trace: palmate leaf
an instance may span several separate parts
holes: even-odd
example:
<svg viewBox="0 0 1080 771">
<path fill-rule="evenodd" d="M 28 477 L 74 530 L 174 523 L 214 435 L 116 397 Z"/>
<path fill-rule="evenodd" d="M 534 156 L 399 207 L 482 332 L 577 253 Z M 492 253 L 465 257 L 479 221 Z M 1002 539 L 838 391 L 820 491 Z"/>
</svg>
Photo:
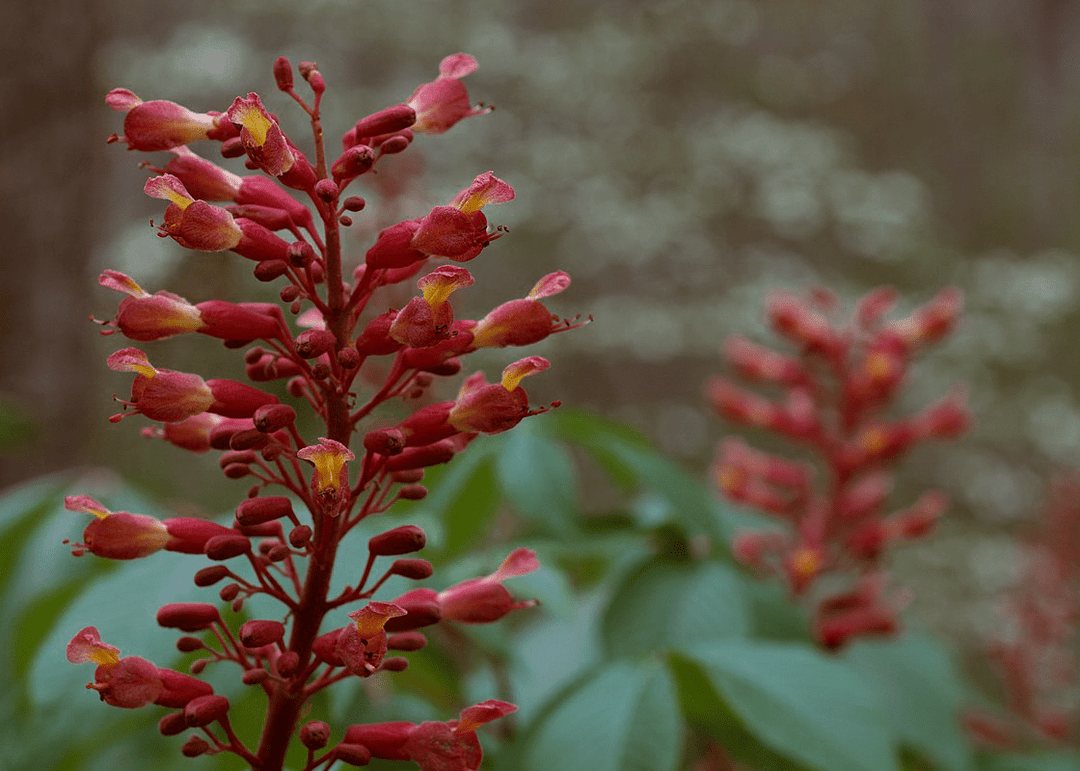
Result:
<svg viewBox="0 0 1080 771">
<path fill-rule="evenodd" d="M 806 646 L 756 641 L 724 641 L 685 648 L 678 656 L 700 667 L 707 687 L 714 689 L 730 713 L 762 744 L 790 759 L 818 771 L 897 771 L 895 742 L 879 700 L 851 668 Z"/>
<path fill-rule="evenodd" d="M 578 688 L 542 717 L 526 742 L 521 767 L 523 771 L 670 771 L 676 768 L 681 752 L 683 728 L 675 696 L 674 685 L 665 668 L 655 661 L 638 663 L 616 660 L 600 667 Z"/>
</svg>

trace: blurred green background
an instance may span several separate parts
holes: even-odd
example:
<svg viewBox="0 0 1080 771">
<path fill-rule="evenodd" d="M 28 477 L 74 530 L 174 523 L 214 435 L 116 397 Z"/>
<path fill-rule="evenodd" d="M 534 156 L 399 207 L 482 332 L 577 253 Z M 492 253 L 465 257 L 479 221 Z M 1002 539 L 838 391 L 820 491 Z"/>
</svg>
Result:
<svg viewBox="0 0 1080 771">
<path fill-rule="evenodd" d="M 409 172 L 410 193 L 381 210 L 377 191 L 353 230 L 356 256 L 379 228 L 442 203 L 488 168 L 516 187 L 517 199 L 489 215 L 511 231 L 470 266 L 478 284 L 454 297 L 463 318 L 525 293 L 543 273 L 564 268 L 575 277 L 572 288 L 549 304 L 560 315 L 593 314 L 594 325 L 535 347 L 555 365 L 528 385 L 536 402 L 560 399 L 634 424 L 700 474 L 725 428 L 708 414 L 700 394 L 703 379 L 721 368 L 716 349 L 735 330 L 765 341 L 761 310 L 766 287 L 826 283 L 848 300 L 881 283 L 897 285 L 910 308 L 949 282 L 964 288 L 967 305 L 962 329 L 919 367 L 908 397 L 917 408 L 958 380 L 968 382 L 979 424 L 962 442 L 920 450 L 906 471 L 918 486 L 946 488 L 957 504 L 938 536 L 899 558 L 897 568 L 919 596 L 913 609 L 932 625 L 962 639 L 977 636 L 995 591 L 1010 581 L 1015 552 L 1010 533 L 1036 512 L 1050 471 L 1080 464 L 1076 296 L 1080 284 L 1077 170 L 1079 5 L 1058 0 L 673 0 L 652 3 L 555 0 L 424 2 L 371 1 L 130 3 L 114 0 L 11 5 L 0 35 L 7 57 L 0 142 L 0 220 L 6 237 L 0 327 L 0 488 L 52 470 L 85 465 L 111 466 L 176 512 L 225 510 L 242 486 L 219 479 L 213 457 L 179 463 L 174 448 L 137 440 L 135 420 L 112 427 L 110 393 L 123 393 L 129 379 L 106 371 L 103 357 L 121 341 L 100 339 L 86 317 L 110 318 L 118 296 L 95 285 L 102 267 L 125 270 L 150 291 L 166 288 L 192 299 L 247 299 L 250 264 L 232 255 L 188 255 L 147 226 L 161 206 L 142 194 L 142 157 L 103 142 L 122 123 L 102 99 L 116 85 L 201 110 L 224 109 L 236 95 L 258 90 L 304 148 L 301 117 L 274 88 L 269 66 L 276 55 L 317 62 L 329 85 L 325 120 L 331 137 L 434 77 L 441 57 L 462 50 L 477 56 L 481 68 L 466 80 L 473 100 L 496 104 L 495 113 L 421 142 L 395 168 Z M 154 344 L 153 359 L 214 377 L 236 374 L 235 359 L 206 339 Z"/>
</svg>

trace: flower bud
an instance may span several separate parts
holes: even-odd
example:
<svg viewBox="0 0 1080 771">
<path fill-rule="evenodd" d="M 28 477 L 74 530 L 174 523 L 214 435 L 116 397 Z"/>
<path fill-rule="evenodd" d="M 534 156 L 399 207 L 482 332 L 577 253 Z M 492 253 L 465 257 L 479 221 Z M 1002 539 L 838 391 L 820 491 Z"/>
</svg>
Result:
<svg viewBox="0 0 1080 771">
<path fill-rule="evenodd" d="M 264 282 L 272 281 L 288 272 L 288 265 L 285 260 L 273 259 L 258 262 L 254 268 L 254 275 L 257 280 Z"/>
<path fill-rule="evenodd" d="M 407 500 L 422 500 L 428 495 L 428 489 L 423 485 L 416 484 L 412 485 L 406 485 L 400 488 L 397 495 L 402 499 Z"/>
<path fill-rule="evenodd" d="M 285 56 L 279 56 L 275 61 L 273 67 L 273 73 L 276 84 L 279 89 L 284 92 L 292 91 L 293 85 L 293 76 L 291 63 Z"/>
<path fill-rule="evenodd" d="M 398 575 L 411 580 L 423 580 L 431 576 L 433 572 L 433 567 L 429 561 L 423 559 L 413 558 L 396 559 L 388 572 L 393 575 Z"/>
<path fill-rule="evenodd" d="M 319 750 L 326 746 L 330 735 L 330 728 L 327 723 L 320 721 L 312 721 L 301 727 L 299 734 L 301 742 L 307 748 L 311 750 Z"/>
<path fill-rule="evenodd" d="M 183 712 L 175 712 L 164 716 L 158 723 L 158 730 L 164 736 L 172 736 L 180 734 L 188 728 Z"/>
<path fill-rule="evenodd" d="M 343 762 L 353 766 L 367 766 L 373 754 L 365 746 L 357 744 L 351 744 L 341 743 L 332 751 L 335 758 Z"/>
<path fill-rule="evenodd" d="M 290 650 L 283 653 L 278 659 L 276 666 L 278 674 L 283 677 L 291 677 L 296 671 L 299 665 L 299 657 L 296 652 Z"/>
<path fill-rule="evenodd" d="M 339 628 L 316 637 L 312 644 L 312 650 L 315 656 L 324 662 L 334 666 L 343 666 L 344 662 L 341 658 L 337 651 L 337 645 L 342 629 Z"/>
<path fill-rule="evenodd" d="M 203 649 L 206 647 L 202 640 L 196 637 L 186 636 L 179 638 L 176 642 L 176 646 L 179 652 L 188 653 Z"/>
<path fill-rule="evenodd" d="M 298 355 L 306 359 L 315 358 L 333 349 L 336 344 L 336 339 L 333 333 L 325 329 L 309 329 L 297 336 L 295 344 L 295 349 Z"/>
<path fill-rule="evenodd" d="M 271 433 L 285 428 L 293 423 L 296 418 L 295 409 L 289 405 L 283 404 L 264 405 L 257 409 L 253 415 L 253 422 L 256 429 L 265 433 Z"/>
<path fill-rule="evenodd" d="M 369 539 L 369 553 L 378 556 L 395 556 L 414 552 L 423 549 L 426 543 L 426 537 L 422 529 L 414 525 L 407 525 L 398 527 L 375 536 Z"/>
<path fill-rule="evenodd" d="M 415 110 L 407 104 L 398 104 L 384 109 L 360 119 L 355 126 L 355 135 L 361 138 L 372 137 L 392 133 L 409 128 L 415 123 L 417 115 Z"/>
<path fill-rule="evenodd" d="M 304 547 L 309 543 L 312 536 L 312 529 L 306 525 L 301 525 L 292 529 L 289 534 L 289 543 L 294 547 L 299 549 Z"/>
<path fill-rule="evenodd" d="M 423 633 L 413 631 L 396 633 L 388 636 L 387 643 L 388 649 L 402 651 L 415 651 L 426 647 L 428 641 L 426 637 Z"/>
<path fill-rule="evenodd" d="M 246 648 L 255 648 L 276 643 L 284 639 L 285 627 L 280 621 L 256 619 L 244 623 L 240 629 L 240 640 Z"/>
<path fill-rule="evenodd" d="M 384 658 L 379 668 L 380 671 L 399 672 L 406 670 L 409 665 L 409 661 L 406 657 L 395 656 Z"/>
<path fill-rule="evenodd" d="M 207 541 L 204 552 L 208 558 L 215 560 L 227 560 L 248 553 L 251 547 L 249 539 L 239 533 L 235 534 L 217 536 Z"/>
<path fill-rule="evenodd" d="M 393 472 L 418 469 L 430 466 L 449 462 L 459 450 L 453 439 L 446 439 L 426 446 L 407 448 L 399 454 L 388 458 L 384 465 L 385 470 Z"/>
<path fill-rule="evenodd" d="M 247 685 L 255 685 L 263 682 L 269 677 L 269 673 L 265 669 L 259 668 L 258 668 L 245 671 L 241 678 L 243 683 Z"/>
<path fill-rule="evenodd" d="M 231 583 L 222 588 L 219 593 L 219 597 L 226 602 L 234 600 L 239 594 L 241 587 L 235 583 Z"/>
<path fill-rule="evenodd" d="M 187 740 L 181 749 L 182 754 L 186 757 L 192 758 L 200 756 L 204 754 L 210 749 L 210 745 L 203 739 L 196 735 L 192 735 Z"/>
<path fill-rule="evenodd" d="M 402 431 L 396 428 L 372 430 L 365 435 L 363 442 L 365 450 L 381 455 L 389 456 L 399 454 L 404 448 L 406 440 Z"/>
<path fill-rule="evenodd" d="M 221 623 L 221 616 L 216 606 L 205 603 L 172 603 L 161 607 L 156 614 L 157 623 L 161 626 L 167 628 L 175 628 L 185 632 L 197 632 L 208 628 L 214 623 Z"/>
<path fill-rule="evenodd" d="M 286 496 L 264 496 L 243 500 L 236 509 L 236 518 L 239 525 L 249 526 L 277 520 L 286 517 L 295 519 L 292 503 Z"/>
<path fill-rule="evenodd" d="M 225 717 L 230 706 L 227 697 L 215 694 L 194 698 L 185 706 L 183 715 L 189 727 L 200 727 L 208 725 Z"/>
<path fill-rule="evenodd" d="M 241 451 L 244 450 L 260 450 L 268 444 L 270 440 L 266 434 L 254 428 L 239 431 L 232 435 L 229 442 L 229 447 L 233 450 Z M 255 459 L 253 455 L 251 460 L 246 463 L 254 462 Z"/>
</svg>

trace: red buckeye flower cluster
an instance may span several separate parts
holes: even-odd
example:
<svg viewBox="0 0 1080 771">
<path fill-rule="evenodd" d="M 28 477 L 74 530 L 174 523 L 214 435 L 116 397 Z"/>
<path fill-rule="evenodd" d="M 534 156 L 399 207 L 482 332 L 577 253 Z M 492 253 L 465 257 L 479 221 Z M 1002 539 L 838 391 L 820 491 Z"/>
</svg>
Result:
<svg viewBox="0 0 1080 771">
<path fill-rule="evenodd" d="M 950 286 L 903 320 L 885 318 L 897 302 L 896 292 L 890 288 L 875 289 L 859 300 L 850 316 L 843 315 L 837 297 L 817 287 L 803 296 L 778 291 L 768 299 L 766 312 L 771 327 L 795 349 L 789 352 L 774 351 L 735 334 L 727 339 L 722 351 L 734 371 L 744 379 L 774 391 L 776 396 L 763 396 L 722 377 L 709 379 L 705 392 L 718 414 L 735 425 L 759 429 L 800 445 L 812 461 L 794 460 L 751 448 L 738 437 L 722 441 L 713 474 L 726 498 L 769 515 L 784 525 L 781 529 L 742 533 L 733 544 L 737 558 L 761 572 L 781 574 L 793 596 L 805 596 L 824 574 L 848 575 L 852 583 L 842 592 L 815 598 L 814 630 L 820 644 L 833 650 L 858 635 L 893 633 L 903 595 L 888 596 L 882 556 L 892 544 L 924 535 L 947 507 L 944 494 L 930 490 L 899 511 L 888 505 L 893 483 L 892 467 L 919 442 L 956 437 L 971 423 L 963 390 L 958 388 L 916 414 L 897 419 L 888 416 L 917 353 L 952 330 L 961 309 L 961 292 Z"/>
<path fill-rule="evenodd" d="M 169 154 L 143 191 L 164 203 L 157 234 L 196 252 L 231 251 L 251 262 L 255 280 L 276 285 L 280 303 L 185 298 L 166 291 L 147 292 L 133 278 L 112 269 L 101 273 L 99 284 L 124 295 L 113 318 L 98 322 L 106 335 L 121 335 L 143 346 L 180 334 L 205 334 L 243 352 L 247 382 L 167 369 L 156 352 L 125 346 L 108 357 L 108 367 L 134 376 L 114 422 L 139 414 L 152 423 L 141 432 L 191 452 L 217 452 L 223 476 L 251 482 L 229 525 L 188 517 L 164 519 L 110 510 L 87 495 L 67 498 L 68 510 L 93 516 L 72 552 L 120 560 L 148 558 L 162 549 L 202 557 L 193 578 L 198 587 L 216 586 L 227 612 L 208 602 L 167 604 L 157 614 L 158 625 L 179 631 L 178 650 L 202 655 L 184 675 L 135 656 L 123 657 L 90 625 L 73 635 L 67 660 L 97 665 L 91 687 L 107 704 L 128 709 L 157 704 L 172 709 L 158 725 L 166 737 L 189 732 L 183 755 L 234 753 L 255 771 L 279 771 L 294 736 L 307 748 L 306 771 L 335 762 L 364 766 L 371 757 L 413 761 L 422 769 L 465 771 L 478 768 L 482 755 L 475 728 L 517 709 L 503 700 L 485 700 L 445 722 L 354 725 L 335 730 L 320 721 L 299 725 L 311 696 L 346 677 L 386 677 L 409 666 L 406 654 L 426 646 L 423 628 L 440 623 L 489 623 L 536 603 L 515 599 L 502 582 L 540 568 L 534 551 L 518 547 L 493 574 L 452 585 L 421 586 L 389 600 L 374 597 L 391 576 L 422 582 L 432 577 L 433 565 L 415 556 L 427 543 L 423 530 L 413 525 L 395 527 L 369 539 L 367 562 L 341 594 L 331 596 L 330 579 L 339 545 L 362 520 L 390 509 L 396 501 L 423 498 L 425 468 L 448 462 L 480 434 L 498 434 L 551 407 L 532 405 L 522 382 L 550 367 L 546 358 L 511 356 L 494 382 L 478 371 L 461 377 L 456 398 L 432 403 L 426 397 L 438 379 L 459 376 L 466 355 L 476 350 L 525 346 L 584 323 L 554 315 L 545 303 L 571 283 L 562 270 L 540 278 L 524 297 L 498 303 L 481 319 L 458 318 L 452 295 L 475 284 L 466 266 L 506 232 L 489 224 L 487 208 L 514 199 L 514 188 L 491 172 L 480 173 L 447 203 L 382 230 L 354 268 L 345 269 L 343 237 L 366 201 L 345 191 L 371 171 L 394 174 L 393 156 L 408 150 L 419 133 L 440 133 L 491 109 L 472 105 L 461 79 L 477 68 L 476 60 L 462 52 L 443 59 L 438 77 L 401 102 L 358 119 L 343 135 L 337 158 L 324 143 L 321 110 L 327 84 L 314 63 L 277 59 L 272 70 L 278 89 L 304 112 L 312 128 L 313 155 L 301 151 L 257 93 L 239 96 L 223 110 L 199 113 L 166 100 L 145 101 L 123 88 L 108 93 L 107 105 L 124 113 L 122 141 L 132 150 Z M 260 736 L 240 737 L 229 724 L 229 701 L 196 677 L 209 665 L 236 665 L 243 683 L 264 693 L 267 711 Z M 237 622 L 235 616 L 255 594 L 278 600 L 280 615 Z M 414 407 L 405 419 L 378 417 L 380 407 L 401 402 Z M 305 436 L 303 412 L 313 414 L 319 429 Z M 243 159 L 245 173 L 228 170 L 221 159 Z M 312 96 L 296 91 L 297 70 Z M 398 307 L 388 297 L 413 296 Z"/>
</svg>

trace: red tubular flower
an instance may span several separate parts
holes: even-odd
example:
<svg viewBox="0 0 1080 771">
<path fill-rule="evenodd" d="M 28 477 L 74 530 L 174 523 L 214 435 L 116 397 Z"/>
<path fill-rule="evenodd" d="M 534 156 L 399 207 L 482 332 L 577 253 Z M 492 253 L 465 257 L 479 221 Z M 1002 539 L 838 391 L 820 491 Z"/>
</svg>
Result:
<svg viewBox="0 0 1080 771">
<path fill-rule="evenodd" d="M 149 152 L 167 150 L 201 139 L 225 139 L 235 134 L 231 125 L 218 114 L 193 112 L 178 104 L 162 100 L 144 101 L 127 89 L 113 89 L 106 97 L 106 104 L 117 111 L 126 112 L 124 123 L 124 136 L 119 138 L 127 142 L 129 149 Z"/>
<path fill-rule="evenodd" d="M 510 301 L 499 306 L 478 321 L 471 331 L 473 336 L 471 350 L 486 347 L 524 346 L 542 340 L 553 332 L 573 328 L 567 323 L 561 323 L 538 300 L 563 292 L 570 284 L 570 275 L 560 270 L 542 277 L 525 298 Z"/>
<path fill-rule="evenodd" d="M 421 771 L 477 771 L 482 760 L 482 749 L 475 733 L 481 725 L 516 711 L 517 707 L 510 703 L 498 700 L 488 700 L 462 710 L 459 720 L 416 724 L 400 721 L 396 722 L 349 726 L 343 742 L 367 747 L 373 757 L 391 760 L 410 760 L 418 765 Z"/>
<path fill-rule="evenodd" d="M 355 455 L 346 447 L 337 441 L 320 437 L 318 445 L 307 446 L 297 451 L 296 456 L 311 463 L 315 468 L 311 481 L 311 489 L 322 499 L 340 499 L 348 494 L 349 486 L 346 463 L 355 459 Z"/>
<path fill-rule="evenodd" d="M 227 117 L 239 130 L 240 139 L 250 159 L 256 166 L 272 176 L 279 176 L 291 169 L 295 161 L 293 154 L 285 137 L 276 121 L 265 109 L 257 93 L 249 93 L 246 98 L 237 97 L 226 113 Z"/>
<path fill-rule="evenodd" d="M 222 379 L 206 381 L 197 375 L 154 368 L 141 350 L 127 347 L 109 356 L 108 365 L 112 370 L 135 372 L 130 402 L 124 402 L 125 406 L 134 408 L 134 412 L 115 415 L 109 419 L 115 422 L 130 414 L 140 413 L 153 420 L 169 423 L 183 420 L 203 412 L 211 412 L 229 418 L 250 418 L 259 407 L 278 402 L 276 397 L 240 382 Z"/>
<path fill-rule="evenodd" d="M 491 107 L 471 106 L 466 88 L 459 80 L 478 68 L 476 60 L 470 55 L 459 53 L 445 57 L 440 63 L 439 76 L 435 81 L 419 86 L 406 102 L 414 110 L 416 117 L 411 129 L 423 133 L 443 133 L 464 118 L 491 112 Z"/>
<path fill-rule="evenodd" d="M 488 576 L 469 580 L 438 593 L 437 598 L 442 619 L 470 623 L 487 623 L 498 620 L 512 611 L 537 605 L 536 600 L 524 601 L 515 601 L 502 582 L 509 578 L 524 575 L 537 570 L 540 566 L 534 551 L 522 547 L 510 553 L 497 570 Z"/>
<path fill-rule="evenodd" d="M 183 298 L 169 292 L 161 291 L 151 295 L 125 274 L 112 270 L 106 270 L 99 277 L 99 285 L 130 295 L 121 301 L 115 321 L 108 324 L 116 329 L 104 330 L 105 335 L 117 330 L 132 340 L 151 341 L 191 332 L 198 332 L 226 340 L 278 339 L 282 337 L 281 323 L 278 318 L 245 305 L 213 300 L 193 305 Z"/>
<path fill-rule="evenodd" d="M 88 683 L 86 687 L 97 691 L 101 700 L 113 706 L 130 709 L 138 708 L 155 702 L 166 689 L 155 665 L 147 660 L 133 656 L 121 658 L 119 649 L 101 641 L 98 630 L 91 626 L 83 629 L 72 638 L 67 647 L 66 656 L 70 663 L 96 663 L 95 683 Z"/>
<path fill-rule="evenodd" d="M 387 635 L 384 627 L 391 618 L 406 616 L 407 610 L 393 603 L 371 601 L 362 609 L 347 614 L 355 622 L 343 628 L 338 635 L 335 647 L 335 654 L 353 674 L 363 677 L 368 677 L 375 673 L 382 662 L 387 651 Z"/>
<path fill-rule="evenodd" d="M 417 286 L 422 290 L 422 297 L 413 298 L 395 317 L 388 331 L 389 336 L 396 341 L 414 348 L 430 347 L 448 335 L 453 319 L 453 311 L 448 299 L 455 290 L 475 283 L 473 277 L 465 268 L 445 264 L 419 280 Z"/>
<path fill-rule="evenodd" d="M 478 373 L 465 381 L 448 416 L 448 422 L 460 431 L 476 433 L 497 433 L 510 429 L 527 416 L 546 411 L 546 409 L 529 409 L 528 397 L 518 384 L 525 377 L 547 369 L 551 365 L 543 357 L 531 356 L 513 363 L 504 370 L 500 384 L 487 384 L 482 373 Z"/>
<path fill-rule="evenodd" d="M 476 177 L 471 185 L 457 194 L 449 205 L 436 207 L 425 217 L 421 219 L 411 241 L 411 246 L 425 254 L 445 257 L 461 262 L 473 259 L 492 241 L 499 237 L 499 233 L 489 233 L 487 220 L 481 209 L 488 204 L 506 202 L 514 198 L 513 188 L 489 171 Z"/>
<path fill-rule="evenodd" d="M 145 557 L 165 548 L 171 539 L 165 524 L 153 517 L 125 512 L 112 512 L 88 496 L 66 496 L 64 506 L 69 511 L 92 514 L 95 518 L 84 530 L 82 544 L 77 544 L 80 550 L 75 553 L 81 554 L 83 548 L 103 558 L 126 560 Z"/>
</svg>

